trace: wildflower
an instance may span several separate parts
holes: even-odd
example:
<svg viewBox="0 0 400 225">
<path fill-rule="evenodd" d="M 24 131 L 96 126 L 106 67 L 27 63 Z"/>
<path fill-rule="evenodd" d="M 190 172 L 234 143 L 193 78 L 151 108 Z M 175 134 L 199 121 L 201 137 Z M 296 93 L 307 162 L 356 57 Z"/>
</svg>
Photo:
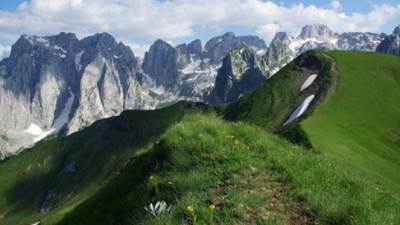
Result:
<svg viewBox="0 0 400 225">
<path fill-rule="evenodd" d="M 157 201 L 156 204 L 150 203 L 149 207 L 144 207 L 144 209 L 152 215 L 155 216 L 159 216 L 164 213 L 170 210 L 170 207 L 167 207 L 167 203 L 164 201 Z"/>
<path fill-rule="evenodd" d="M 194 208 L 191 206 L 187 206 L 186 209 L 187 212 L 190 216 L 192 221 L 192 225 L 197 225 L 197 216 L 195 214 Z"/>
<path fill-rule="evenodd" d="M 207 207 L 210 209 L 209 216 L 209 224 L 214 225 L 214 211 L 216 207 L 216 205 L 212 203 Z"/>
<path fill-rule="evenodd" d="M 211 210 L 213 210 L 217 207 L 216 206 L 215 204 L 211 204 L 207 207 Z"/>
<path fill-rule="evenodd" d="M 172 185 L 174 183 L 171 181 L 166 182 L 170 185 Z"/>
<path fill-rule="evenodd" d="M 186 210 L 189 214 L 193 214 L 194 212 L 194 210 L 192 206 L 188 206 L 187 208 L 186 206 Z"/>
<path fill-rule="evenodd" d="M 187 214 L 193 215 L 194 213 L 194 208 L 191 206 L 187 206 L 186 211 L 189 213 Z"/>
</svg>

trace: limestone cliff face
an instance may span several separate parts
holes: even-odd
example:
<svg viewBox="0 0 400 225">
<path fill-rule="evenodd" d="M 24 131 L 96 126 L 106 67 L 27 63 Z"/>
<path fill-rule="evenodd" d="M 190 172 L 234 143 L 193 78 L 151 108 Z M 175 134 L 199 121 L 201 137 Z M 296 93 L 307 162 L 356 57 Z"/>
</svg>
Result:
<svg viewBox="0 0 400 225">
<path fill-rule="evenodd" d="M 111 35 L 105 33 L 94 35 L 79 41 L 74 34 L 61 33 L 55 36 L 42 37 L 22 35 L 13 47 L 9 58 L 0 62 L 0 118 L 6 118 L 0 120 L 0 148 L 1 156 L 15 152 L 22 147 L 26 147 L 52 133 L 62 131 L 69 133 L 76 131 L 82 127 L 102 118 L 116 115 L 125 109 L 142 108 L 155 108 L 156 101 L 149 96 L 148 89 L 145 84 L 138 84 L 137 76 L 140 71 L 140 66 L 130 49 L 121 43 L 117 43 Z"/>
<path fill-rule="evenodd" d="M 267 79 L 270 74 L 268 72 L 268 67 L 266 61 L 253 50 L 244 45 L 243 47 L 230 51 L 224 59 L 222 66 L 218 71 L 218 74 L 216 79 L 215 86 L 209 98 L 209 102 L 214 103 L 230 102 L 236 99 L 259 86 L 263 81 Z"/>
<path fill-rule="evenodd" d="M 151 77 L 157 85 L 161 86 L 175 95 L 187 99 L 208 102 L 210 93 L 214 87 L 218 71 L 221 67 L 224 59 L 231 50 L 240 48 L 243 44 L 261 53 L 265 52 L 267 47 L 264 41 L 256 36 L 236 36 L 232 31 L 219 36 L 212 38 L 202 46 L 201 40 L 195 40 L 188 44 L 182 44 L 174 47 L 162 40 L 158 40 L 154 42 L 145 56 L 143 63 L 143 71 Z"/>
</svg>

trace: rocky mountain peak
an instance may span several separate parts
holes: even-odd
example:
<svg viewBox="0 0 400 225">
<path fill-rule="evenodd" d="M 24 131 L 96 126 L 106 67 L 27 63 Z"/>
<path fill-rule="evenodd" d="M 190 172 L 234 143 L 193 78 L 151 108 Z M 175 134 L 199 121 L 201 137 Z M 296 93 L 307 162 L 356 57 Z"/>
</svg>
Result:
<svg viewBox="0 0 400 225">
<path fill-rule="evenodd" d="M 89 51 L 99 50 L 103 52 L 105 52 L 118 48 L 118 44 L 116 40 L 115 40 L 113 36 L 107 33 L 98 33 L 91 36 L 89 36 L 81 40 L 80 44 L 81 48 L 82 48 Z"/>
<path fill-rule="evenodd" d="M 400 35 L 400 25 L 396 27 L 393 32 L 393 35 Z"/>
<path fill-rule="evenodd" d="M 307 25 L 303 27 L 300 34 L 298 38 L 301 39 L 314 38 L 318 39 L 323 38 L 327 39 L 331 38 L 335 36 L 335 34 L 328 26 L 321 24 L 314 24 L 312 25 Z"/>
<path fill-rule="evenodd" d="M 160 48 L 158 47 L 165 48 L 172 48 L 174 47 L 167 42 L 161 39 L 158 39 L 150 46 L 153 47 Z"/>
<path fill-rule="evenodd" d="M 388 54 L 392 54 L 395 55 L 400 56 L 400 26 L 399 26 L 395 28 L 392 35 L 389 35 L 377 46 L 376 51 Z"/>
<path fill-rule="evenodd" d="M 82 40 L 84 42 L 88 42 L 92 44 L 93 46 L 98 45 L 107 45 L 116 43 L 116 41 L 112 35 L 105 32 L 101 33 L 98 33 L 91 36 L 87 37 Z"/>
<path fill-rule="evenodd" d="M 290 33 L 286 32 L 277 32 L 274 37 L 272 41 L 276 41 L 274 40 L 281 41 L 292 41 L 294 38 Z"/>
<path fill-rule="evenodd" d="M 236 37 L 235 33 L 231 32 L 227 32 L 221 36 L 223 37 L 221 38 L 228 39 L 232 39 Z"/>
<path fill-rule="evenodd" d="M 210 94 L 209 101 L 213 103 L 229 102 L 252 90 L 265 80 L 267 77 L 266 67 L 267 68 L 265 60 L 257 55 L 257 53 L 251 48 L 242 43 L 238 48 L 229 51 L 222 61 L 222 65 L 218 72 L 215 82 L 215 86 Z"/>
<path fill-rule="evenodd" d="M 47 39 L 52 42 L 62 45 L 65 43 L 75 43 L 80 42 L 74 33 L 68 33 L 62 32 L 58 34 L 57 35 L 44 37 L 44 39 Z"/>
<path fill-rule="evenodd" d="M 240 47 L 241 44 L 245 44 L 248 46 L 258 50 L 265 50 L 267 47 L 263 40 L 256 36 L 236 36 L 233 32 L 228 32 L 220 36 L 211 39 L 206 43 L 205 48 L 208 56 L 211 60 L 211 62 L 215 63 L 222 60 L 225 55 L 231 50 Z"/>
<path fill-rule="evenodd" d="M 133 53 L 131 49 L 127 46 L 120 42 L 118 43 L 112 35 L 107 33 L 99 33 L 89 36 L 81 40 L 79 44 L 79 50 L 75 53 L 77 54 L 81 53 L 80 59 L 82 59 L 78 61 L 83 61 L 83 65 L 95 59 L 99 54 L 108 59 L 109 60 L 117 61 L 121 61 L 129 65 L 129 66 L 133 65 L 134 69 L 138 70 L 140 66 L 139 65 L 136 58 Z M 120 66 L 123 67 L 123 65 Z"/>
<path fill-rule="evenodd" d="M 202 51 L 202 44 L 201 40 L 197 39 L 188 44 L 188 50 L 189 52 L 194 54 L 196 55 L 200 55 Z"/>
<path fill-rule="evenodd" d="M 145 73 L 149 74 L 150 77 L 153 78 L 157 85 L 169 86 L 176 81 L 177 65 L 177 59 L 178 53 L 176 49 L 166 42 L 158 38 L 151 46 L 148 52 L 146 52 L 143 62 L 142 68 Z"/>
</svg>

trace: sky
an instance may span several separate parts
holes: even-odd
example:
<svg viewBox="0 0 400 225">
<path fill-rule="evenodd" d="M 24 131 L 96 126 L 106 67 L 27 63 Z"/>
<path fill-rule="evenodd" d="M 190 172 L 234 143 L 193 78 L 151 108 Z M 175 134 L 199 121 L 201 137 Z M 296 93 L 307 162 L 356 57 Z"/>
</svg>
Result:
<svg viewBox="0 0 400 225">
<path fill-rule="evenodd" d="M 297 36 L 303 25 L 320 23 L 327 25 L 336 32 L 366 31 L 391 33 L 395 27 L 400 24 L 400 0 L 287 0 L 121 0 L 0 0 L 0 58 L 8 56 L 11 46 L 21 34 L 36 35 L 53 35 L 63 31 L 76 33 L 79 39 L 98 32 L 107 32 L 111 34 L 118 40 L 130 46 L 135 54 L 141 56 L 155 40 L 159 38 L 174 44 L 186 43 L 198 38 L 204 42 L 212 37 L 217 36 L 229 31 L 233 31 L 238 35 L 257 35 L 262 38 L 268 43 L 277 31 L 287 31 Z"/>
</svg>

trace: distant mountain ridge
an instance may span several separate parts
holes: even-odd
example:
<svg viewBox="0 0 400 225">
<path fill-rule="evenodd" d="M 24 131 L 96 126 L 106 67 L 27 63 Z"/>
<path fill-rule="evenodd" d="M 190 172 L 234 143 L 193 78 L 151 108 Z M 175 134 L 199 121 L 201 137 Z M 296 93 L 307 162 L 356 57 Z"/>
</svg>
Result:
<svg viewBox="0 0 400 225">
<path fill-rule="evenodd" d="M 349 33 L 337 34 L 323 24 L 306 25 L 297 37 L 285 32 L 278 32 L 269 46 L 258 36 L 237 36 L 231 32 L 212 38 L 203 45 L 198 39 L 188 44 L 182 44 L 175 47 L 162 40 L 158 40 L 153 43 L 141 63 L 128 46 L 118 42 L 110 35 L 106 33 L 96 34 L 80 40 L 73 34 L 67 33 L 44 37 L 22 35 L 13 46 L 9 57 L 0 61 L 0 118 L 7 118 L 0 121 L 0 159 L 32 144 L 53 133 L 72 133 L 100 119 L 116 115 L 127 109 L 153 109 L 165 103 L 183 99 L 213 103 L 230 102 L 253 90 L 301 53 L 313 49 L 336 49 L 374 51 L 383 40 L 390 42 L 392 35 L 368 33 Z"/>
<path fill-rule="evenodd" d="M 392 34 L 388 36 L 378 45 L 377 50 L 379 52 L 400 56 L 400 26 L 399 26 L 395 28 Z"/>
<path fill-rule="evenodd" d="M 149 50 L 145 55 L 143 62 L 143 71 L 154 79 L 155 83 L 164 87 L 175 94 L 186 98 L 195 99 L 201 101 L 207 101 L 208 95 L 211 91 L 214 85 L 218 71 L 222 67 L 223 59 L 231 50 L 240 48 L 243 44 L 259 52 L 266 51 L 267 47 L 264 41 L 256 36 L 236 36 L 233 32 L 228 32 L 223 35 L 211 39 L 202 46 L 201 40 L 196 40 L 188 44 L 182 44 L 174 47 L 164 41 L 160 40 L 155 41 L 151 46 Z"/>
</svg>

